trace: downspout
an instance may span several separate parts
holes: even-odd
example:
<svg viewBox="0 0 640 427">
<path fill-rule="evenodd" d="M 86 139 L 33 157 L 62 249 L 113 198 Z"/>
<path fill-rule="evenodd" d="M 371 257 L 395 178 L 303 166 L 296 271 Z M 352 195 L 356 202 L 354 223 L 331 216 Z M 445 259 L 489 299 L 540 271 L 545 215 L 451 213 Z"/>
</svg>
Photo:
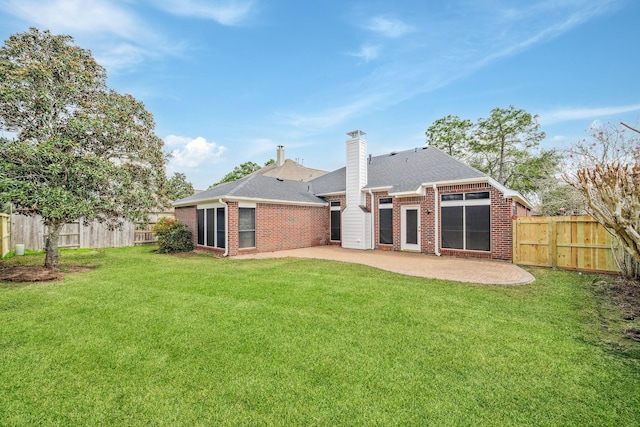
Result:
<svg viewBox="0 0 640 427">
<path fill-rule="evenodd" d="M 228 222 L 228 203 L 224 202 L 222 198 L 219 198 L 219 203 L 223 204 L 225 208 L 225 250 L 223 254 L 223 258 L 228 256 L 229 249 Z"/>
<path fill-rule="evenodd" d="M 439 249 L 439 204 L 438 206 L 439 195 L 436 184 L 433 184 L 434 196 L 434 252 L 436 256 L 441 256 Z"/>
<path fill-rule="evenodd" d="M 371 231 L 370 229 L 371 235 L 371 245 L 370 249 L 375 249 L 375 205 L 374 201 L 375 201 L 371 188 L 368 192 L 370 196 L 371 200 Z"/>
</svg>

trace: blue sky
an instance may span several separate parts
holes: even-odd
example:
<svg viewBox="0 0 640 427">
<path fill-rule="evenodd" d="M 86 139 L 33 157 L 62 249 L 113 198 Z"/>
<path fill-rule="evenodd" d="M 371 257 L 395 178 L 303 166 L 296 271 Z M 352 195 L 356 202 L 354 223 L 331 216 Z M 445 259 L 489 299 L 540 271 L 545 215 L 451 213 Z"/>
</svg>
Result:
<svg viewBox="0 0 640 427">
<path fill-rule="evenodd" d="M 25 31 L 32 26 L 74 36 L 77 45 L 91 50 L 95 58 L 107 69 L 109 86 L 143 101 L 155 118 L 157 135 L 165 140 L 165 151 L 173 153 L 167 172 L 184 172 L 196 188 L 204 189 L 241 163 L 250 160 L 262 164 L 275 156 L 276 146 L 284 144 L 287 158 L 298 159 L 308 167 L 331 170 L 344 166 L 346 132 L 356 129 L 367 131 L 369 153 L 376 155 L 424 145 L 424 132 L 435 119 L 451 114 L 474 120 L 488 116 L 492 108 L 512 105 L 538 115 L 542 130 L 548 133 L 542 147 L 566 148 L 586 135 L 586 130 L 595 123 L 640 123 L 640 65 L 637 52 L 640 35 L 640 2 L 636 0 L 459 0 L 439 1 L 411 0 L 377 1 L 325 0 L 311 1 L 289 0 L 152 0 L 90 1 L 68 0 L 0 0 L 0 35 L 5 41 L 10 34 Z"/>
</svg>

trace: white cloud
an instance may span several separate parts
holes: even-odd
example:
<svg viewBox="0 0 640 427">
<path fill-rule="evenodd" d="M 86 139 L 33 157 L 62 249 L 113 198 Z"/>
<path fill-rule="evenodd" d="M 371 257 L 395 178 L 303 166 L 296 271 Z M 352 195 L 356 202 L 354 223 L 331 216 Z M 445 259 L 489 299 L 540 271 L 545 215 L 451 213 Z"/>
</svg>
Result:
<svg viewBox="0 0 640 427">
<path fill-rule="evenodd" d="M 55 0 L 51 1 L 33 0 L 11 0 L 0 3 L 0 6 L 4 11 L 39 27 L 50 29 L 55 32 L 76 33 L 109 33 L 130 40 L 134 40 L 149 33 L 142 22 L 137 19 L 135 15 L 126 10 L 119 7 L 112 2 L 101 0 L 93 0 L 89 2 L 81 0 Z"/>
<path fill-rule="evenodd" d="M 394 19 L 382 17 L 373 17 L 364 27 L 364 28 L 384 37 L 391 38 L 399 38 L 415 30 L 413 27 L 397 19 Z"/>
<path fill-rule="evenodd" d="M 181 170 L 197 168 L 203 165 L 211 164 L 220 162 L 224 153 L 228 150 L 225 146 L 219 146 L 213 142 L 208 142 L 204 137 L 197 137 L 194 139 L 187 137 L 173 135 L 169 135 L 164 140 L 167 146 L 172 149 L 170 158 L 168 162 L 170 170 Z"/>
<path fill-rule="evenodd" d="M 153 53 L 145 50 L 144 48 L 127 43 L 121 43 L 119 44 L 115 44 L 108 47 L 104 46 L 101 50 L 95 53 L 94 57 L 98 63 L 104 67 L 108 71 L 112 71 L 125 70 L 143 62 L 147 58 L 154 55 Z"/>
<path fill-rule="evenodd" d="M 545 125 L 577 120 L 581 120 L 604 117 L 636 111 L 640 111 L 640 104 L 631 104 L 633 105 L 621 106 L 617 106 L 590 108 L 580 108 L 556 110 L 540 114 L 540 123 Z"/>
<path fill-rule="evenodd" d="M 363 45 L 359 51 L 348 55 L 356 57 L 368 62 L 377 58 L 379 54 L 379 47 L 371 45 Z"/>
<path fill-rule="evenodd" d="M 238 1 L 239 0 L 214 1 L 216 2 L 193 0 L 184 0 L 177 2 L 174 0 L 152 0 L 152 4 L 161 9 L 167 12 L 175 15 L 202 18 L 212 20 L 222 25 L 233 26 L 241 23 L 254 13 L 255 9 L 253 0 Z"/>
<path fill-rule="evenodd" d="M 80 0 L 9 0 L 0 3 L 0 10 L 21 20 L 27 25 L 51 30 L 55 34 L 71 34 L 79 46 L 90 49 L 97 61 L 111 73 L 130 68 L 139 64 L 150 58 L 155 58 L 166 54 L 175 55 L 179 50 L 176 46 L 176 42 L 167 40 L 162 33 L 150 27 L 130 8 L 126 7 L 127 3 L 121 3 L 103 0 L 84 1 Z"/>
</svg>

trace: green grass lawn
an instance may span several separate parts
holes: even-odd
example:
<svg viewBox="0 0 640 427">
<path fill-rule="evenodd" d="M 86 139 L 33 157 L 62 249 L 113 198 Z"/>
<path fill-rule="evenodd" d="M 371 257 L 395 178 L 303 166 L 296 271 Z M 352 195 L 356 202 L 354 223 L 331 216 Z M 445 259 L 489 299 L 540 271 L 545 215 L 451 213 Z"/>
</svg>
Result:
<svg viewBox="0 0 640 427">
<path fill-rule="evenodd" d="M 0 425 L 443 425 L 628 426 L 640 424 L 640 351 L 635 343 L 625 351 L 602 342 L 601 323 L 591 286 L 594 276 L 548 270 L 534 270 L 537 280 L 533 284 L 513 287 L 483 286 L 408 277 L 363 266 L 326 261 L 294 259 L 248 260 L 215 259 L 205 256 L 177 257 L 152 253 L 151 247 L 63 253 L 62 264 L 96 266 L 91 272 L 67 275 L 64 281 L 28 284 L 0 283 Z M 7 261 L 42 264 L 43 255 L 31 255 Z"/>
</svg>

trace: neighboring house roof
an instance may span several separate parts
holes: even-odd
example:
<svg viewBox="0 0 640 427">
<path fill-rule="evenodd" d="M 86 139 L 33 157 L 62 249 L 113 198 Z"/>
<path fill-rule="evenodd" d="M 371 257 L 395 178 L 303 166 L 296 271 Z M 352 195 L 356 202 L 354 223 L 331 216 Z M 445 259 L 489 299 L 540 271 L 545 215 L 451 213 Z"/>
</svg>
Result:
<svg viewBox="0 0 640 427">
<path fill-rule="evenodd" d="M 261 175 L 283 179 L 306 182 L 329 173 L 326 171 L 305 167 L 290 159 L 286 159 L 280 167 L 275 163 L 264 167 L 257 171 L 256 173 Z"/>
<path fill-rule="evenodd" d="M 221 199 L 228 200 L 266 201 L 293 204 L 326 205 L 326 201 L 314 195 L 311 191 L 308 183 L 265 176 L 256 172 L 233 182 L 225 183 L 205 191 L 174 202 L 176 207 L 216 202 Z"/>
</svg>

